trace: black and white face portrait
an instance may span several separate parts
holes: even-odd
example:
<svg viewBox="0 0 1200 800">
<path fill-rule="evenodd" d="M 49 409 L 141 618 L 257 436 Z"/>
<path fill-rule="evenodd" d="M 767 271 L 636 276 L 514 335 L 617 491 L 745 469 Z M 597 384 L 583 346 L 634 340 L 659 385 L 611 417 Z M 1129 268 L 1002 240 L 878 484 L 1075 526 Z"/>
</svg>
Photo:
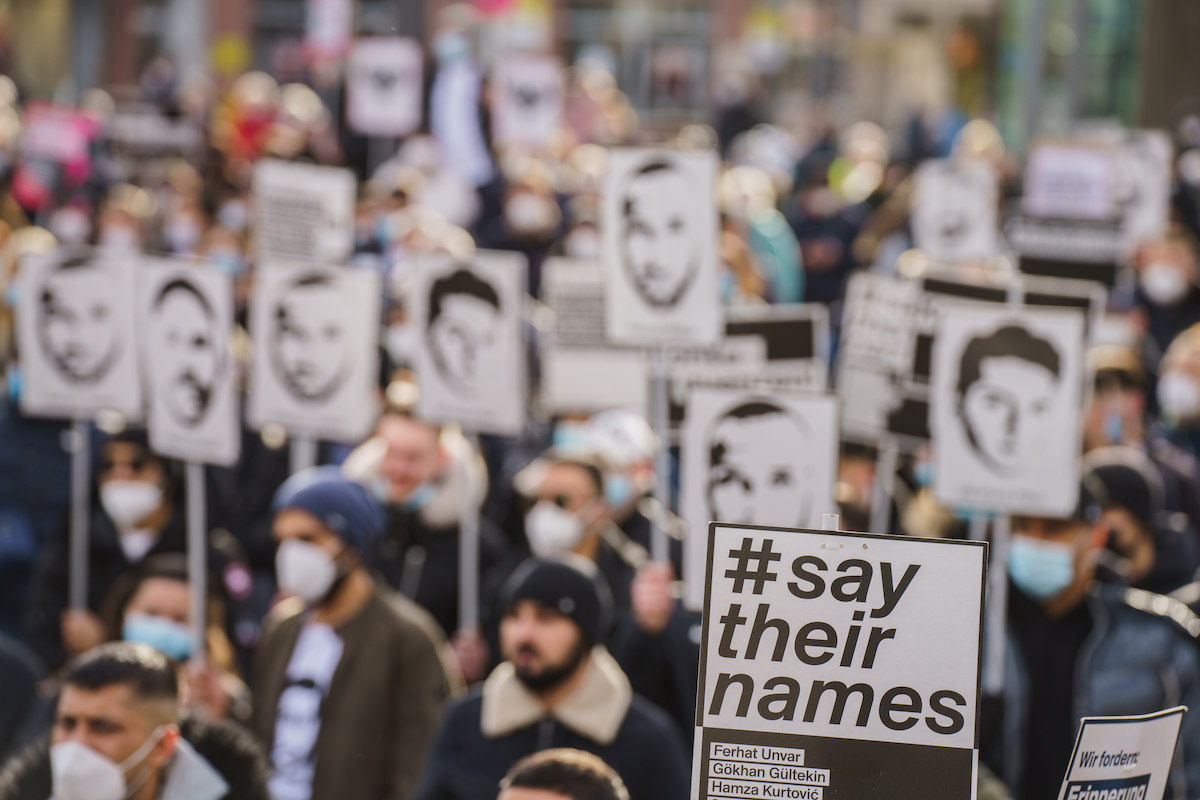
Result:
<svg viewBox="0 0 1200 800">
<path fill-rule="evenodd" d="M 644 301 L 654 307 L 674 307 L 689 289 L 698 271 L 703 240 L 698 237 L 694 220 L 689 219 L 688 206 L 680 201 L 694 191 L 685 172 L 666 160 L 652 160 L 637 170 L 626 185 L 621 209 L 620 238 L 622 261 L 633 284 Z"/>
<path fill-rule="evenodd" d="M 917 172 L 912 223 L 915 245 L 935 259 L 952 263 L 986 258 L 996 252 L 997 218 L 997 182 L 988 165 L 980 160 L 946 160 L 926 161 Z"/>
<path fill-rule="evenodd" d="M 354 357 L 352 336 L 347 327 L 351 306 L 349 298 L 329 276 L 317 273 L 304 276 L 292 282 L 278 299 L 273 313 L 270 340 L 270 359 L 282 383 L 298 400 L 310 402 L 323 401 L 337 391 L 351 368 Z"/>
<path fill-rule="evenodd" d="M 484 380 L 502 317 L 500 296 L 495 287 L 468 268 L 460 267 L 450 274 L 434 281 L 430 287 L 426 331 L 429 351 L 435 366 L 444 381 L 460 390 L 474 394 L 486 388 Z"/>
<path fill-rule="evenodd" d="M 158 341 L 151 341 L 150 347 L 157 352 L 153 362 L 157 367 L 150 377 L 156 385 L 155 392 L 167 410 L 181 426 L 194 427 L 202 424 L 209 411 L 215 388 L 223 372 L 225 355 L 223 351 L 224 336 L 220 334 L 214 310 L 202 291 L 193 283 L 183 278 L 177 278 L 168 282 L 159 289 L 151 307 L 151 321 Z"/>
<path fill-rule="evenodd" d="M 73 383 L 90 384 L 104 378 L 127 343 L 122 341 L 116 319 L 118 310 L 112 277 L 100 263 L 76 256 L 62 261 L 50 273 L 42 285 L 38 300 L 38 330 L 42 350 L 64 379 Z"/>
<path fill-rule="evenodd" d="M 1067 515 L 1074 507 L 1078 486 L 1078 455 L 1080 451 L 1085 314 L 1080 311 L 1054 309 L 984 309 L 975 304 L 947 304 L 940 306 L 933 344 L 929 422 L 934 454 L 934 494 L 945 505 L 987 511 L 1054 516 Z"/>
<path fill-rule="evenodd" d="M 550 145 L 561 126 L 563 119 L 563 93 L 561 77 L 562 63 L 553 57 L 521 56 L 503 59 L 495 65 L 493 77 L 493 133 L 496 143 L 535 146 Z"/>
<path fill-rule="evenodd" d="M 422 54 L 419 43 L 412 39 L 396 37 L 368 37 L 358 41 L 351 52 L 347 69 L 347 122 L 357 132 L 364 135 L 397 137 L 409 135 L 420 126 L 423 78 Z"/>
</svg>

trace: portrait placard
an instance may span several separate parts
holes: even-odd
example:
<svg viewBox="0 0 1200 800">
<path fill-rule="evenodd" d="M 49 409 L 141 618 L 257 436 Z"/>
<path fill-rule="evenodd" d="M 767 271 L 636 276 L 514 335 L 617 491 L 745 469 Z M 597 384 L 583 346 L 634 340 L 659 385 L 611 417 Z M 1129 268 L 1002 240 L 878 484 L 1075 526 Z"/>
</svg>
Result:
<svg viewBox="0 0 1200 800">
<path fill-rule="evenodd" d="M 912 219 L 914 244 L 938 262 L 959 263 L 983 260 L 998 253 L 998 191 L 995 173 L 985 161 L 972 159 L 940 159 L 924 161 L 916 172 Z"/>
<path fill-rule="evenodd" d="M 492 131 L 494 141 L 500 145 L 514 144 L 541 147 L 550 145 L 563 124 L 564 102 L 561 61 L 553 57 L 528 54 L 505 57 L 495 65 L 492 77 Z"/>
<path fill-rule="evenodd" d="M 418 40 L 401 37 L 370 37 L 361 39 L 355 43 L 348 59 L 346 110 L 347 124 L 358 133 L 369 136 L 388 137 L 404 137 L 421 125 L 423 82 L 423 65 L 421 48 Z"/>
</svg>

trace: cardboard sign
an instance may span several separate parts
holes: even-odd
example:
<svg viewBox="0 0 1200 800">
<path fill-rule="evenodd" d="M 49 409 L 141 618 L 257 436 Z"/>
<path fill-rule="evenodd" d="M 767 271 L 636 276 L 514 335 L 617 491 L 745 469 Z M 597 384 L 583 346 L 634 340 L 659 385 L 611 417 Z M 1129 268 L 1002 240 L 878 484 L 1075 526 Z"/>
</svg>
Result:
<svg viewBox="0 0 1200 800">
<path fill-rule="evenodd" d="M 1078 456 L 1080 449 L 1085 316 L 1077 311 L 989 309 L 946 306 L 941 312 L 933 348 L 932 397 L 930 412 L 935 467 L 934 494 L 943 503 L 960 507 L 1056 517 L 1070 516 L 1078 497 Z"/>
<path fill-rule="evenodd" d="M 252 181 L 253 234 L 257 263 L 265 263 L 273 259 L 338 264 L 346 260 L 353 250 L 353 220 L 356 181 L 352 172 L 342 169 L 263 158 L 255 164 Z"/>
<path fill-rule="evenodd" d="M 501 59 L 494 68 L 491 87 L 493 140 L 500 145 L 520 145 L 543 147 L 552 144 L 563 123 L 564 105 L 561 61 L 551 56 L 519 55 Z"/>
<path fill-rule="evenodd" d="M 275 422 L 293 433 L 337 441 L 355 442 L 369 434 L 378 410 L 378 335 L 380 315 L 381 278 L 376 271 L 362 269 L 274 263 L 259 267 L 249 326 L 255 346 L 254 369 L 248 408 L 248 422 L 256 429 Z"/>
<path fill-rule="evenodd" d="M 73 248 L 46 255 L 28 255 L 21 260 L 18 278 L 20 288 L 16 334 L 24 383 L 20 398 L 21 412 L 31 416 L 54 417 L 91 416 L 102 408 L 117 411 L 129 419 L 140 419 L 142 412 L 141 384 L 138 377 L 138 338 L 136 326 L 136 261 Z"/>
<path fill-rule="evenodd" d="M 423 58 L 420 44 L 415 39 L 398 37 L 363 38 L 356 42 L 348 60 L 346 114 L 348 125 L 358 133 L 369 136 L 404 137 L 417 129 L 421 123 L 423 84 Z"/>
<path fill-rule="evenodd" d="M 1186 706 L 1178 707 L 1143 716 L 1083 718 L 1058 800 L 1162 800 L 1168 779 Z"/>
<path fill-rule="evenodd" d="M 965 159 L 925 160 L 916 173 L 912 220 L 912 229 L 915 245 L 935 260 L 952 263 L 984 260 L 998 252 L 998 189 L 995 173 L 985 161 Z"/>
<path fill-rule="evenodd" d="M 606 328 L 610 341 L 651 346 L 714 342 L 722 335 L 718 283 L 719 258 L 717 216 L 714 194 L 717 161 L 715 153 L 680 152 L 662 149 L 612 149 L 604 189 L 601 227 L 604 257 L 606 292 Z"/>
<path fill-rule="evenodd" d="M 818 395 L 766 395 L 726 390 L 696 389 L 688 398 L 681 453 L 682 511 L 691 532 L 684 544 L 684 576 L 688 586 L 687 607 L 699 610 L 703 601 L 706 547 L 702 534 L 709 521 L 754 525 L 809 527 L 819 524 L 823 514 L 836 510 L 833 489 L 836 478 L 838 451 L 837 399 Z"/>
<path fill-rule="evenodd" d="M 1027 216 L 1011 218 L 1005 226 L 1005 234 L 1010 244 L 1019 255 L 1019 267 L 1022 273 L 1034 276 L 1093 281 L 1108 289 L 1116 285 L 1121 269 L 1124 235 L 1119 221 L 1081 221 L 1045 220 Z"/>
<path fill-rule="evenodd" d="M 1168 228 L 1172 187 L 1172 144 L 1165 131 L 1134 131 L 1120 148 L 1118 155 L 1118 202 L 1121 218 L 1122 238 L 1127 249 L 1166 235 Z"/>
<path fill-rule="evenodd" d="M 477 251 L 468 263 L 448 258 L 427 257 L 417 262 L 410 309 L 418 345 L 414 366 L 420 388 L 417 412 L 425 418 L 443 422 L 456 422 L 472 432 L 517 435 L 525 426 L 526 363 L 523 332 L 523 313 L 527 264 L 523 256 L 514 253 Z"/>
<path fill-rule="evenodd" d="M 1022 210 L 1032 216 L 1045 218 L 1100 221 L 1114 219 L 1117 215 L 1117 165 L 1114 152 L 1106 147 L 1063 144 L 1041 144 L 1031 149 L 1026 164 Z"/>
<path fill-rule="evenodd" d="M 692 791 L 693 798 L 790 798 L 794 800 L 957 800 L 976 797 L 977 728 L 984 579 L 987 548 L 985 543 L 711 524 L 708 531 L 708 584 L 705 590 Z"/>
<path fill-rule="evenodd" d="M 233 327 L 233 280 L 227 273 L 200 263 L 174 259 L 146 259 L 144 259 L 139 291 L 140 326 L 143 333 L 143 375 L 149 390 L 148 424 L 151 449 L 162 455 L 187 461 L 228 466 L 237 461 L 240 449 L 240 418 L 228 337 Z"/>
</svg>

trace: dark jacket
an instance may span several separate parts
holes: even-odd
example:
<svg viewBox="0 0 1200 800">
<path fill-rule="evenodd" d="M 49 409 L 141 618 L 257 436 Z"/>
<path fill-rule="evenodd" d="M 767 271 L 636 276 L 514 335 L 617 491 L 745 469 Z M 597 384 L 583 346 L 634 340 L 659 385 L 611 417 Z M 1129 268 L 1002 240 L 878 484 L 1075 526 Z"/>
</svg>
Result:
<svg viewBox="0 0 1200 800">
<path fill-rule="evenodd" d="M 182 738 L 224 779 L 229 788 L 224 800 L 270 800 L 266 788 L 267 764 L 252 736 L 239 726 L 229 723 L 208 721 L 189 715 L 179 722 Z M 6 764 L 0 772 L 0 800 L 46 800 L 50 797 L 52 780 L 49 753 L 49 739 L 43 739 Z"/>
<path fill-rule="evenodd" d="M 438 646 L 440 634 L 433 620 L 409 600 L 378 588 L 363 609 L 352 619 L 335 629 L 345 645 L 322 708 L 321 725 L 316 745 L 312 800 L 408 800 L 421 769 L 450 689 Z M 293 605 L 266 631 L 256 662 L 254 728 L 269 755 L 273 744 L 278 703 L 286 682 L 286 670 L 307 615 Z"/>
<path fill-rule="evenodd" d="M 627 680 L 614 661 L 601 647 L 594 651 L 588 672 L 576 690 L 548 715 L 539 699 L 519 682 L 510 663 L 501 664 L 476 691 L 451 706 L 444 717 L 414 800 L 495 800 L 499 782 L 513 763 L 522 757 L 547 748 L 567 747 L 584 750 L 599 756 L 619 774 L 628 789 L 631 800 L 686 800 L 689 786 L 689 763 L 679 736 L 664 713 L 633 693 Z"/>
<path fill-rule="evenodd" d="M 631 623 L 619 627 L 610 648 L 614 657 L 628 677 L 634 691 L 659 707 L 671 717 L 686 744 L 690 745 L 694 736 L 700 648 L 701 614 L 677 607 L 664 630 L 658 635 L 646 634 Z"/>
</svg>

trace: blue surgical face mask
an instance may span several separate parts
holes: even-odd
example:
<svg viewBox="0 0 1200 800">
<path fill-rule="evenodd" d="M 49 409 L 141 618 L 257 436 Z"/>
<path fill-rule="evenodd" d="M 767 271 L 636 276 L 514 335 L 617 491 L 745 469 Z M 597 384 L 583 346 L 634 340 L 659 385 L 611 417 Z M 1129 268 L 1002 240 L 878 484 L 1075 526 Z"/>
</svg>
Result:
<svg viewBox="0 0 1200 800">
<path fill-rule="evenodd" d="M 557 424 L 554 429 L 551 443 L 553 448 L 563 450 L 575 450 L 586 449 L 589 443 L 586 423 L 566 421 L 562 421 Z"/>
<path fill-rule="evenodd" d="M 628 475 L 621 473 L 617 473 L 606 477 L 604 484 L 605 499 L 610 508 L 617 508 L 622 506 L 632 497 L 634 490 L 632 481 Z"/>
<path fill-rule="evenodd" d="M 1104 425 L 1105 437 L 1110 443 L 1117 444 L 1121 443 L 1123 432 L 1123 421 L 1119 413 L 1111 412 L 1105 416 Z"/>
<path fill-rule="evenodd" d="M 433 499 L 437 491 L 435 485 L 427 482 L 422 484 L 404 499 L 399 501 L 397 505 L 403 512 L 413 512 L 418 511 L 427 506 Z"/>
<path fill-rule="evenodd" d="M 169 658 L 179 662 L 187 660 L 192 653 L 193 642 L 190 630 L 185 626 L 173 620 L 157 616 L 132 613 L 127 615 L 122 630 L 122 637 L 125 641 L 146 644 L 154 648 Z"/>
<path fill-rule="evenodd" d="M 13 364 L 9 366 L 5 379 L 7 395 L 11 403 L 15 405 L 19 404 L 23 386 L 23 376 L 19 366 Z"/>
<path fill-rule="evenodd" d="M 229 252 L 214 251 L 208 254 L 209 261 L 221 271 L 235 278 L 243 274 L 246 270 L 246 262 L 240 255 Z"/>
<path fill-rule="evenodd" d="M 913 466 L 913 476 L 914 480 L 919 487 L 927 487 L 933 484 L 934 476 L 934 465 L 932 461 L 927 460 L 918 462 Z"/>
<path fill-rule="evenodd" d="M 1070 585 L 1074 577 L 1074 548 L 1069 544 L 1051 542 L 1020 535 L 1014 535 L 1009 545 L 1007 565 L 1009 574 L 1014 584 L 1025 594 L 1034 600 L 1043 601 L 1056 596 Z"/>
<path fill-rule="evenodd" d="M 434 41 L 434 50 L 437 60 L 444 64 L 455 62 L 470 55 L 471 43 L 466 34 L 460 31 L 449 31 L 437 36 Z"/>
</svg>

